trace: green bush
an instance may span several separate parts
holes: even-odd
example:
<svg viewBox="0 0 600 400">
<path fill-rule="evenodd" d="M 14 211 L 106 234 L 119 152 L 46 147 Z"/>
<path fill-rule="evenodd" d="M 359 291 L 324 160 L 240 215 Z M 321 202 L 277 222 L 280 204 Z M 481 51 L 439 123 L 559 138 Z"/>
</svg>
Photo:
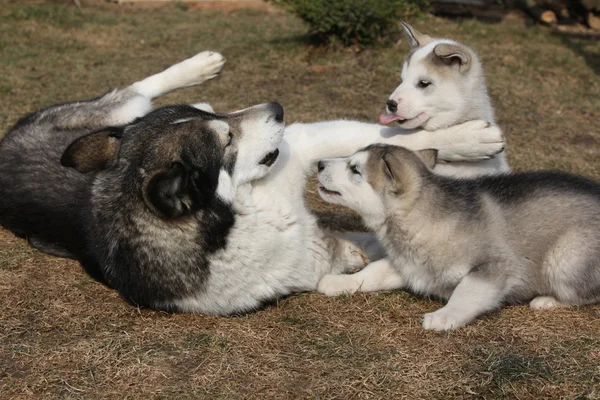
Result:
<svg viewBox="0 0 600 400">
<path fill-rule="evenodd" d="M 283 8 L 300 18 L 308 24 L 312 35 L 322 42 L 329 42 L 336 39 L 346 46 L 354 44 L 364 45 L 394 39 L 398 32 L 400 19 L 409 17 L 425 10 L 428 4 L 428 0 L 266 0 Z"/>
</svg>

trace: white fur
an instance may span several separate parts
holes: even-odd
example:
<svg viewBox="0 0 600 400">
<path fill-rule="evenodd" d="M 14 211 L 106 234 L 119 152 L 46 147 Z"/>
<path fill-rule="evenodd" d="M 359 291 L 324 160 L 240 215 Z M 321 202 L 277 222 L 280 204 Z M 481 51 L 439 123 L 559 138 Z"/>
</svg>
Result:
<svg viewBox="0 0 600 400">
<path fill-rule="evenodd" d="M 433 312 L 424 315 L 423 328 L 431 330 L 444 331 L 451 329 L 455 329 L 466 325 L 482 314 L 498 307 L 503 299 L 504 293 L 493 283 L 484 281 L 468 275 L 463 278 L 455 289 L 447 304 L 442 308 Z"/>
<path fill-rule="evenodd" d="M 547 310 L 564 307 L 568 306 L 560 302 L 556 298 L 549 296 L 538 296 L 533 299 L 529 304 L 531 309 L 538 310 Z"/>
<path fill-rule="evenodd" d="M 320 229 L 304 198 L 306 181 L 313 171 L 317 161 L 324 158 L 347 156 L 372 143 L 388 143 L 414 149 L 439 148 L 439 159 L 447 161 L 469 161 L 476 165 L 475 161 L 487 160 L 504 148 L 502 130 L 484 120 L 471 121 L 434 131 L 419 129 L 405 129 L 345 120 L 291 125 L 283 131 L 277 121 L 247 120 L 242 128 L 244 135 L 236 142 L 238 155 L 232 176 L 221 170 L 216 195 L 235 206 L 235 223 L 227 237 L 227 246 L 210 256 L 210 274 L 204 288 L 191 296 L 174 301 L 182 311 L 210 314 L 228 314 L 260 306 L 264 300 L 271 300 L 294 292 L 315 290 L 320 279 L 327 274 L 338 274 L 364 266 L 364 256 L 357 247 L 349 242 L 337 241 L 339 259 L 334 259 L 331 248 L 332 238 Z M 224 59 L 216 53 L 204 52 L 161 73 L 133 84 L 130 88 L 147 98 L 153 98 L 176 88 L 191 85 L 212 77 L 221 69 Z M 391 277 L 389 268 L 382 262 L 366 269 L 360 282 L 365 288 L 386 287 L 391 289 L 400 284 Z M 259 161 L 277 148 L 281 152 L 273 166 L 259 165 Z M 213 110 L 205 104 L 197 104 L 198 109 Z M 376 271 L 376 279 L 371 279 L 371 271 Z"/>
<path fill-rule="evenodd" d="M 317 291 L 328 296 L 337 296 L 343 294 L 351 294 L 357 291 L 367 292 L 383 290 L 392 290 L 404 287 L 405 281 L 393 266 L 388 259 L 383 259 L 371 263 L 359 272 L 352 274 L 335 275 L 331 274 L 323 277 L 317 287 Z"/>
<path fill-rule="evenodd" d="M 259 307 L 263 301 L 301 291 L 315 291 L 321 278 L 327 274 L 338 274 L 363 264 L 359 254 L 355 256 L 354 265 L 333 263 L 327 245 L 325 233 L 319 228 L 316 219 L 307 206 L 304 197 L 305 184 L 317 161 L 322 158 L 349 154 L 369 144 L 380 142 L 391 143 L 415 149 L 428 148 L 443 148 L 443 154 L 450 158 L 485 157 L 503 148 L 501 131 L 482 122 L 470 122 L 466 125 L 476 129 L 451 128 L 437 132 L 416 131 L 408 135 L 397 134 L 398 130 L 381 126 L 350 121 L 335 121 L 311 124 L 294 124 L 285 129 L 283 137 L 257 129 L 256 135 L 251 135 L 240 149 L 241 158 L 236 165 L 233 179 L 226 178 L 222 172 L 219 180 L 218 195 L 225 199 L 235 190 L 236 222 L 228 237 L 227 248 L 214 254 L 210 261 L 210 278 L 203 293 L 178 301 L 177 305 L 186 311 L 214 314 L 223 314 L 252 307 Z M 273 167 L 256 170 L 256 160 L 265 156 L 276 144 L 281 152 Z M 471 147 L 455 141 L 458 133 Z M 390 280 L 385 287 L 394 288 L 394 281 Z M 250 181 L 242 192 L 240 184 Z M 348 248 L 350 253 L 357 250 Z"/>
<path fill-rule="evenodd" d="M 197 85 L 202 83 L 217 76 L 221 70 L 225 62 L 225 58 L 218 53 L 210 51 L 205 51 L 174 65 L 163 71 L 131 85 L 131 89 L 136 92 L 149 99 L 153 99 L 176 89 Z"/>
</svg>

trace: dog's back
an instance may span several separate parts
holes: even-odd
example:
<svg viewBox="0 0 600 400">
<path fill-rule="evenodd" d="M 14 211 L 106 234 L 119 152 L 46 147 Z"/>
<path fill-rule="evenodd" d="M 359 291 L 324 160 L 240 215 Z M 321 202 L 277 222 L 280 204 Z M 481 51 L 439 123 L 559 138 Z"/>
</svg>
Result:
<svg viewBox="0 0 600 400">
<path fill-rule="evenodd" d="M 506 289 L 504 301 L 518 303 L 542 294 L 551 294 L 563 302 L 571 304 L 586 304 L 600 301 L 600 185 L 588 179 L 560 172 L 532 172 L 481 177 L 470 179 L 452 179 L 433 174 L 423 171 L 420 193 L 410 218 L 400 218 L 400 226 L 388 227 L 390 232 L 401 230 L 418 231 L 425 241 L 415 240 L 422 246 L 417 253 L 427 253 L 427 268 L 434 270 L 451 270 L 460 266 L 469 266 L 464 272 L 474 269 L 491 282 L 502 282 Z M 446 233 L 451 239 L 442 239 Z M 403 244 L 399 249 L 408 251 Z"/>
<path fill-rule="evenodd" d="M 43 110 L 22 119 L 10 130 L 0 143 L 0 185 L 2 192 L 0 199 L 0 224 L 18 234 L 25 235 L 35 244 L 37 240 L 46 242 L 50 247 L 54 245 L 58 254 L 61 249 L 76 256 L 76 250 L 81 248 L 81 234 L 77 228 L 80 217 L 78 213 L 86 197 L 86 193 L 90 177 L 60 165 L 60 159 L 63 152 L 73 140 L 89 132 L 84 129 L 64 130 L 55 125 L 52 118 L 44 118 Z"/>
</svg>

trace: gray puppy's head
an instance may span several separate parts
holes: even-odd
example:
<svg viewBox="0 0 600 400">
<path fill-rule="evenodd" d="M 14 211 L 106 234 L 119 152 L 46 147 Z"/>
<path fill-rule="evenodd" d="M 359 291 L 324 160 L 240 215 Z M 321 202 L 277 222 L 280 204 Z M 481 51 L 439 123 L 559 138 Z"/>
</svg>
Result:
<svg viewBox="0 0 600 400">
<path fill-rule="evenodd" d="M 283 133 L 283 108 L 277 103 L 269 103 L 227 114 L 216 114 L 200 110 L 190 106 L 169 106 L 156 110 L 125 127 L 92 133 L 73 142 L 66 150 L 61 160 L 62 164 L 84 173 L 96 172 L 99 176 L 106 175 L 114 179 L 121 179 L 130 191 L 138 191 L 148 208 L 160 216 L 170 218 L 193 212 L 211 201 L 215 196 L 226 202 L 231 202 L 238 186 L 265 176 L 277 159 L 278 149 Z"/>
<path fill-rule="evenodd" d="M 437 161 L 437 150 L 431 149 L 414 152 L 402 147 L 387 145 L 375 144 L 367 147 L 346 158 L 329 159 L 320 161 L 318 168 L 318 192 L 325 201 L 351 208 L 361 214 L 369 226 L 373 225 L 392 210 L 405 209 L 410 208 L 419 192 L 424 175 L 430 174 Z"/>
</svg>

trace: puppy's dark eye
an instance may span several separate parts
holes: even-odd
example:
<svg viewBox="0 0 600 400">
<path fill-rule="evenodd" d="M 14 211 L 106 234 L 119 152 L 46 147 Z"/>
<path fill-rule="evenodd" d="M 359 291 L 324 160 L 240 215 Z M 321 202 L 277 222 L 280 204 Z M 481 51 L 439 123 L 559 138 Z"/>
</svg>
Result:
<svg viewBox="0 0 600 400">
<path fill-rule="evenodd" d="M 422 80 L 420 80 L 417 85 L 418 87 L 423 89 L 426 88 L 432 84 L 430 81 Z"/>
<path fill-rule="evenodd" d="M 353 174 L 361 175 L 361 174 L 356 165 L 352 165 L 354 166 L 350 166 L 350 169 Z"/>
<path fill-rule="evenodd" d="M 231 145 L 233 137 L 232 132 L 231 134 L 231 130 L 228 134 L 228 141 L 226 145 L 226 147 L 230 145 Z"/>
</svg>

